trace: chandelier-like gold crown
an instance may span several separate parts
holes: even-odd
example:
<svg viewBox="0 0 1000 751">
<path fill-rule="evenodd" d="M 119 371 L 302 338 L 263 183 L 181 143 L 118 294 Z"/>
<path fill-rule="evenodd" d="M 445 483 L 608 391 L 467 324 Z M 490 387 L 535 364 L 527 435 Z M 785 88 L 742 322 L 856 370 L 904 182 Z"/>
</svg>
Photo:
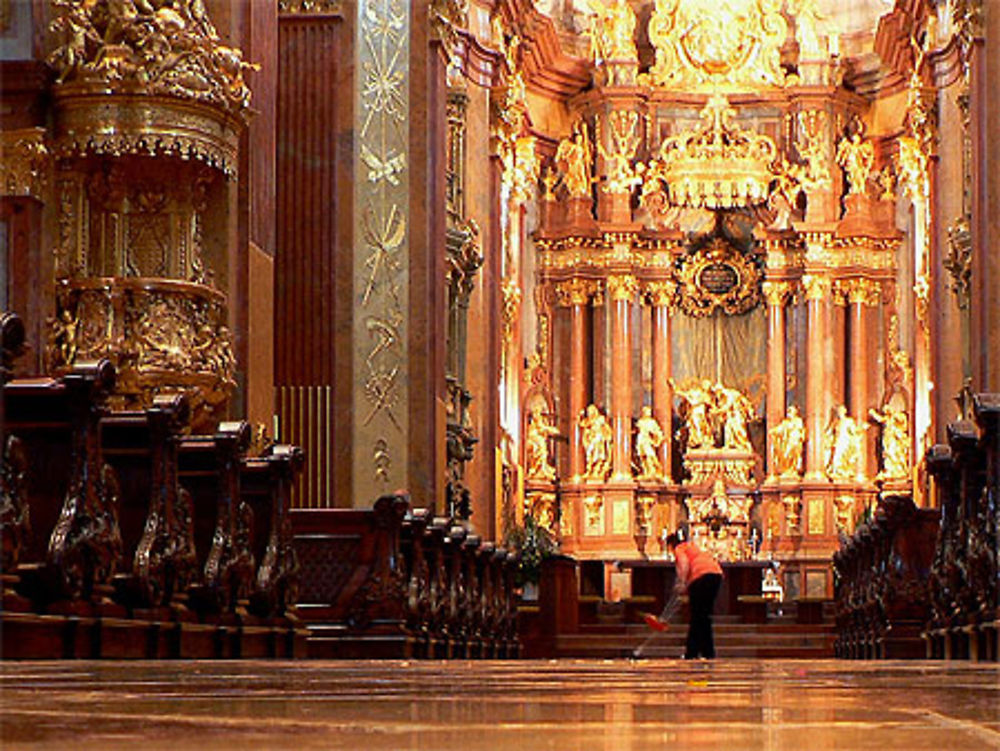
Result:
<svg viewBox="0 0 1000 751">
<path fill-rule="evenodd" d="M 772 139 L 734 125 L 732 121 L 735 112 L 724 95 L 715 93 L 700 114 L 702 121 L 701 127 L 681 133 L 664 141 L 657 156 L 650 162 L 646 180 L 661 180 L 666 184 L 670 203 L 676 206 L 715 209 L 753 206 L 763 203 L 769 196 L 771 183 L 777 176 L 778 148 Z"/>
</svg>

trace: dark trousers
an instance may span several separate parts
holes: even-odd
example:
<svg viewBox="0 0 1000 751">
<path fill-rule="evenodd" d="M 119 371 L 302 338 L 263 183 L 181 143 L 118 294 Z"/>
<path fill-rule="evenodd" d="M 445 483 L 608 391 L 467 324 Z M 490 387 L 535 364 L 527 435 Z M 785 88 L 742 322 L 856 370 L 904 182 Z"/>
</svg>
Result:
<svg viewBox="0 0 1000 751">
<path fill-rule="evenodd" d="M 711 617 L 715 600 L 721 586 L 722 576 L 712 573 L 698 577 L 688 587 L 690 618 L 685 657 L 689 659 L 698 657 L 715 658 L 715 653 Z"/>
</svg>

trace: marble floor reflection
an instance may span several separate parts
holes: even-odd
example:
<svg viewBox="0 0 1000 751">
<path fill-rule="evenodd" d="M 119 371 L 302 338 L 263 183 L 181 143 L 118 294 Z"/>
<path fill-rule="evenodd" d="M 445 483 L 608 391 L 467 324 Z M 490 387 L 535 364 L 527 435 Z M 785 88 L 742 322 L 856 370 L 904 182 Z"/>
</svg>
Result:
<svg viewBox="0 0 1000 751">
<path fill-rule="evenodd" d="M 545 662 L 314 662 L 0 663 L 0 746 L 7 751 L 18 749 L 182 751 L 212 749 L 272 749 L 480 751 L 709 749 L 785 751 L 840 749 L 1000 749 L 1000 666 L 962 663 L 795 661 L 725 661 L 693 664 L 674 661 L 563 661 Z"/>
</svg>

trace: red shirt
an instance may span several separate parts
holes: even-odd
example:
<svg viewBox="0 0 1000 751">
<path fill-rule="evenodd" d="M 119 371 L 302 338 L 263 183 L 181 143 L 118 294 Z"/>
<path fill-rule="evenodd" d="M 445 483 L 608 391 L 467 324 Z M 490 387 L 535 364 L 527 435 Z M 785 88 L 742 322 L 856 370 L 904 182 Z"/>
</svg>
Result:
<svg viewBox="0 0 1000 751">
<path fill-rule="evenodd" d="M 716 560 L 708 553 L 700 549 L 692 543 L 684 542 L 676 546 L 674 551 L 676 562 L 677 582 L 686 588 L 695 580 L 707 574 L 722 574 L 722 569 Z"/>
</svg>

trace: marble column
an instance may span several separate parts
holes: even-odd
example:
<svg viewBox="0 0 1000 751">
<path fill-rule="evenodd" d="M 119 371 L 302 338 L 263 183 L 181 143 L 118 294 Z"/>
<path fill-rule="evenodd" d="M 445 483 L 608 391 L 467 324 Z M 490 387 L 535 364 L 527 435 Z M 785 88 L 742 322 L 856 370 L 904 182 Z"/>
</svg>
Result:
<svg viewBox="0 0 1000 751">
<path fill-rule="evenodd" d="M 790 282 L 778 281 L 768 281 L 763 284 L 763 291 L 767 306 L 768 333 L 767 356 L 767 383 L 766 422 L 768 431 L 778 425 L 785 417 L 786 386 L 785 306 L 791 287 Z M 770 446 L 770 437 L 768 437 L 767 464 L 768 476 L 774 476 Z"/>
<path fill-rule="evenodd" d="M 584 471 L 582 446 L 579 419 L 589 402 L 588 396 L 589 366 L 587 340 L 587 318 L 590 296 L 594 286 L 592 282 L 576 279 L 556 285 L 556 292 L 560 305 L 570 308 L 571 325 L 570 338 L 568 409 L 569 441 L 569 473 L 574 483 L 579 481 Z"/>
<path fill-rule="evenodd" d="M 824 479 L 823 432 L 829 416 L 826 394 L 829 390 L 827 381 L 832 375 L 827 365 L 830 342 L 830 308 L 831 283 L 830 278 L 807 274 L 802 280 L 807 302 L 808 335 L 807 340 L 807 363 L 806 413 L 807 427 L 806 478 L 811 479 Z"/>
<path fill-rule="evenodd" d="M 652 282 L 647 287 L 653 308 L 652 315 L 653 322 L 652 343 L 652 406 L 654 416 L 664 432 L 664 439 L 660 447 L 659 456 L 663 469 L 664 480 L 671 476 L 672 458 L 672 411 L 673 391 L 670 381 L 672 374 L 671 311 L 675 290 L 673 282 Z"/>
<path fill-rule="evenodd" d="M 633 275 L 610 276 L 607 280 L 608 295 L 611 306 L 611 329 L 612 333 L 611 352 L 611 413 L 614 435 L 612 478 L 615 482 L 631 480 L 632 385 L 632 364 L 631 347 L 632 331 L 631 310 L 639 284 Z"/>
<path fill-rule="evenodd" d="M 871 406 L 870 399 L 870 375 L 875 363 L 874 353 L 870 351 L 870 312 L 868 308 L 873 307 L 879 303 L 879 283 L 866 279 L 859 279 L 851 281 L 846 290 L 846 300 L 850 325 L 849 351 L 850 385 L 848 408 L 850 414 L 862 423 L 866 423 L 868 410 Z M 870 440 L 865 440 L 866 449 L 862 457 L 863 463 L 858 472 L 868 478 L 875 474 L 872 470 Z"/>
</svg>

